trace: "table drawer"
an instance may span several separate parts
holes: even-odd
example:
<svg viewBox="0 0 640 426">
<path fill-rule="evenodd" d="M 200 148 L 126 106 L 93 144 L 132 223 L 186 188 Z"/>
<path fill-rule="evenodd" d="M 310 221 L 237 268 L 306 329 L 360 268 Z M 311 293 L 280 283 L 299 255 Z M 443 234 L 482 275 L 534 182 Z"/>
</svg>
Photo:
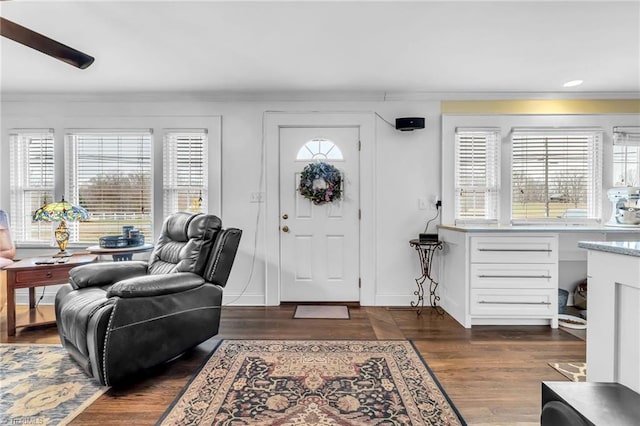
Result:
<svg viewBox="0 0 640 426">
<path fill-rule="evenodd" d="M 516 291 L 505 289 L 472 289 L 470 293 L 470 314 L 475 315 L 502 316 L 518 317 L 536 315 L 554 316 L 557 312 L 557 291 L 529 289 Z"/>
<path fill-rule="evenodd" d="M 470 284 L 471 288 L 493 288 L 542 289 L 557 289 L 557 264 L 503 264 L 487 263 L 485 264 L 470 264 Z"/>
<path fill-rule="evenodd" d="M 558 243 L 556 237 L 546 236 L 520 236 L 516 237 L 512 236 L 507 237 L 501 236 L 483 236 L 481 237 L 471 237 L 470 254 L 470 259 L 472 263 L 556 263 L 558 258 Z"/>
<path fill-rule="evenodd" d="M 41 268 L 43 269 L 38 269 L 23 271 L 16 271 L 16 284 L 38 282 L 49 282 L 67 280 L 69 276 L 69 270 L 72 268 Z"/>
</svg>

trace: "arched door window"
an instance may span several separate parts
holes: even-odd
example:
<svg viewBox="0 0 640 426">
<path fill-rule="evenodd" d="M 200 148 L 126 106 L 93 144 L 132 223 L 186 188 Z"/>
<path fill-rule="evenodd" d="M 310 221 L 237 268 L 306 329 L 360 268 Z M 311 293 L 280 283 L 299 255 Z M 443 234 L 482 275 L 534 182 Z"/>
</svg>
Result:
<svg viewBox="0 0 640 426">
<path fill-rule="evenodd" d="M 335 143 L 327 139 L 317 138 L 309 141 L 304 144 L 297 153 L 296 160 L 332 160 L 336 161 L 343 160 L 343 156 L 341 151 Z"/>
</svg>

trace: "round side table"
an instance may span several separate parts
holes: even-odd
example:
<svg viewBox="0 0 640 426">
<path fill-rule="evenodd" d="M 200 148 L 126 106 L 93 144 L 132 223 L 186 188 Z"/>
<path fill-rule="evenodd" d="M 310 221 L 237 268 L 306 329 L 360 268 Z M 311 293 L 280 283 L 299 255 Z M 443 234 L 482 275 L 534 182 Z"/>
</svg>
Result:
<svg viewBox="0 0 640 426">
<path fill-rule="evenodd" d="M 411 239 L 410 244 L 418 252 L 422 274 L 420 277 L 415 279 L 417 287 L 417 291 L 414 291 L 414 295 L 417 296 L 417 300 L 411 302 L 411 306 L 416 308 L 417 315 L 421 315 L 424 305 L 424 289 L 425 283 L 428 279 L 429 291 L 429 299 L 431 307 L 435 309 L 440 315 L 444 315 L 444 309 L 436 303 L 441 299 L 436 293 L 438 283 L 431 277 L 431 269 L 433 257 L 436 251 L 444 249 L 442 241 L 421 241 L 418 239 Z"/>
<path fill-rule="evenodd" d="M 87 247 L 86 251 L 93 254 L 106 255 L 111 254 L 113 261 L 125 261 L 132 260 L 133 254 L 136 253 L 150 251 L 154 248 L 152 244 L 143 244 L 143 245 L 131 247 L 119 248 L 104 248 L 99 246 L 99 245 Z"/>
</svg>

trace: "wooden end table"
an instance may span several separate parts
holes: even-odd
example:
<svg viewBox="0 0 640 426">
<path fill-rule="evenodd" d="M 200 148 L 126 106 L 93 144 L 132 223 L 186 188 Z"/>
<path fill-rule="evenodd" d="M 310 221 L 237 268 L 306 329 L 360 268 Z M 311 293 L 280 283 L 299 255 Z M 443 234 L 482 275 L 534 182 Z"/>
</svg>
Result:
<svg viewBox="0 0 640 426">
<path fill-rule="evenodd" d="M 36 306 L 35 297 L 35 287 L 40 287 L 67 283 L 69 278 L 69 270 L 77 266 L 94 262 L 98 259 L 96 255 L 75 255 L 65 258 L 36 257 L 24 259 L 4 267 L 6 274 L 7 325 L 8 336 L 16 335 L 16 328 L 39 325 L 55 324 L 55 321 L 34 321 L 24 324 L 16 324 L 16 309 L 15 290 L 21 288 L 29 288 L 29 310 L 34 310 Z M 39 262 L 48 261 L 61 261 L 65 263 L 42 264 Z"/>
</svg>

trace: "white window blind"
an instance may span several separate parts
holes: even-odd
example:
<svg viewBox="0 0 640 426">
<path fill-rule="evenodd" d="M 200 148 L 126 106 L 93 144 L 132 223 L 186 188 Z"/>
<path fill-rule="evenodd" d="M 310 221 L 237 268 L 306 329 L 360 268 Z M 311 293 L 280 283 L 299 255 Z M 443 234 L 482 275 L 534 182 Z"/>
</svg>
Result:
<svg viewBox="0 0 640 426">
<path fill-rule="evenodd" d="M 514 129 L 512 133 L 512 203 L 511 208 L 512 222 L 545 219 L 545 221 L 562 219 L 568 221 L 595 220 L 601 216 L 602 167 L 602 131 L 598 129 L 555 129 Z"/>
<path fill-rule="evenodd" d="M 497 220 L 499 180 L 499 158 L 500 134 L 498 128 L 457 128 L 455 136 L 455 222 L 480 221 L 492 222 Z"/>
<path fill-rule="evenodd" d="M 89 211 L 91 215 L 90 221 L 69 223 L 72 232 L 71 241 L 97 243 L 100 236 L 122 234 L 122 225 L 132 225 L 141 230 L 147 241 L 153 241 L 152 228 L 152 201 L 153 197 L 151 157 L 151 149 L 152 135 L 151 131 L 128 131 L 124 130 L 88 131 L 72 131 L 66 135 L 66 153 L 65 162 L 67 177 L 65 194 L 69 201 L 80 205 Z"/>
<path fill-rule="evenodd" d="M 613 178 L 614 186 L 640 186 L 640 126 L 631 126 L 627 127 L 613 127 Z"/>
<path fill-rule="evenodd" d="M 167 130 L 164 135 L 163 164 L 163 188 L 164 216 L 180 211 L 199 212 L 208 212 L 208 138 L 206 129 L 197 129 L 195 130 Z"/>
<path fill-rule="evenodd" d="M 14 240 L 18 242 L 36 242 L 43 243 L 52 241 L 52 228 L 51 223 L 43 222 L 32 222 L 32 213 L 42 206 L 53 201 L 54 189 L 54 135 L 53 130 L 17 130 L 10 130 L 10 200 L 11 230 Z"/>
</svg>

